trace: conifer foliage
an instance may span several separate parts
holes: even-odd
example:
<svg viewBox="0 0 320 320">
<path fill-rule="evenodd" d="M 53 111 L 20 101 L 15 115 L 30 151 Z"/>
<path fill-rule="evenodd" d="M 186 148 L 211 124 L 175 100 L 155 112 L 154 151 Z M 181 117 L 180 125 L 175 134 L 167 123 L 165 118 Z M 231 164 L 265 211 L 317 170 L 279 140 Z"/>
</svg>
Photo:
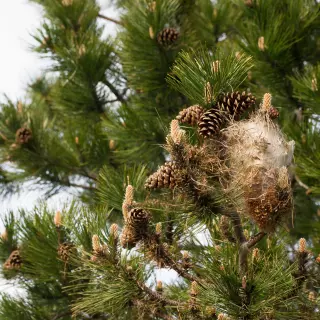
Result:
<svg viewBox="0 0 320 320">
<path fill-rule="evenodd" d="M 230 320 L 319 319 L 320 255 L 318 239 L 319 227 L 319 122 L 319 46 L 320 6 L 314 0 L 252 1 L 167 0 L 109 1 L 119 12 L 118 20 L 105 16 L 96 0 L 32 0 L 43 9 L 44 21 L 33 37 L 39 42 L 34 51 L 53 60 L 51 70 L 29 85 L 25 99 L 17 102 L 9 100 L 0 107 L 1 158 L 0 179 L 3 195 L 20 191 L 24 182 L 47 188 L 46 196 L 51 196 L 62 189 L 76 191 L 78 198 L 55 212 L 42 203 L 31 210 L 3 214 L 3 228 L 0 239 L 1 273 L 6 280 L 23 290 L 22 297 L 0 294 L 0 320 L 142 319 L 171 320 L 177 319 Z M 105 32 L 111 24 L 116 26 L 116 38 L 106 36 Z"/>
</svg>

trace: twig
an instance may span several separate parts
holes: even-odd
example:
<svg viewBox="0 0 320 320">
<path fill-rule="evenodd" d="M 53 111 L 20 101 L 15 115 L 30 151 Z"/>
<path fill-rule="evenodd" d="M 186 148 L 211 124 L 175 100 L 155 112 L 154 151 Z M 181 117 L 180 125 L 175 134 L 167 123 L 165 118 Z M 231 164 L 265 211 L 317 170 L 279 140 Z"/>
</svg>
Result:
<svg viewBox="0 0 320 320">
<path fill-rule="evenodd" d="M 265 232 L 260 232 L 248 240 L 247 245 L 249 249 L 250 249 L 258 243 L 266 234 Z"/>
<path fill-rule="evenodd" d="M 106 78 L 104 81 L 105 84 L 116 97 L 120 102 L 124 103 L 125 101 L 124 97 L 122 96 L 124 95 L 121 95 L 111 82 L 109 82 Z"/>
<path fill-rule="evenodd" d="M 189 273 L 181 266 L 168 255 L 166 255 L 166 259 L 167 265 L 177 272 L 179 275 L 191 281 L 195 281 L 198 283 L 200 283 L 200 279 L 194 276 Z"/>
<path fill-rule="evenodd" d="M 241 277 L 245 276 L 248 270 L 248 259 L 249 249 L 246 241 L 245 243 L 241 244 L 239 251 L 239 272 Z"/>
<path fill-rule="evenodd" d="M 106 16 L 102 14 L 98 14 L 98 17 L 103 19 L 114 23 L 119 25 L 123 25 L 123 24 L 122 22 L 112 18 Z"/>
<path fill-rule="evenodd" d="M 263 232 L 259 232 L 258 234 L 249 239 L 249 240 L 242 243 L 239 250 L 239 266 L 240 274 L 241 276 L 245 276 L 247 272 L 248 268 L 248 258 L 249 250 L 261 240 L 261 239 L 267 234 Z"/>
<path fill-rule="evenodd" d="M 141 290 L 148 294 L 152 300 L 156 300 L 156 301 L 164 303 L 165 305 L 172 306 L 177 306 L 181 307 L 182 305 L 180 302 L 170 299 L 165 298 L 163 295 L 158 293 L 159 292 L 154 291 L 145 285 L 145 284 L 138 281 L 137 282 L 137 283 Z"/>
<path fill-rule="evenodd" d="M 235 236 L 237 240 L 237 241 L 240 245 L 239 252 L 239 271 L 241 276 L 242 276 L 246 275 L 248 267 L 248 258 L 249 250 L 259 242 L 259 241 L 267 234 L 263 232 L 259 232 L 259 233 L 248 240 L 246 238 L 244 235 L 240 217 L 238 213 L 234 212 L 226 214 L 232 221 L 234 228 Z"/>
<path fill-rule="evenodd" d="M 242 226 L 240 217 L 238 213 L 234 212 L 233 212 L 229 214 L 228 214 L 233 224 L 234 228 L 235 236 L 238 242 L 241 244 L 245 242 L 246 242 L 246 238 L 244 235 Z"/>
<path fill-rule="evenodd" d="M 98 177 L 98 176 L 97 174 L 86 169 L 85 171 L 85 175 L 83 175 L 95 181 L 97 181 Z"/>
<path fill-rule="evenodd" d="M 80 188 L 88 190 L 95 190 L 95 188 L 93 187 L 88 186 L 84 185 L 81 185 L 73 183 L 69 183 L 69 186 Z"/>
<path fill-rule="evenodd" d="M 296 175 L 295 174 L 295 179 L 296 181 L 299 185 L 300 186 L 305 189 L 308 190 L 310 190 L 310 187 L 301 181 L 301 179 Z"/>
<path fill-rule="evenodd" d="M 191 281 L 195 281 L 200 284 L 200 279 L 199 279 L 188 272 L 178 263 L 171 257 L 160 241 L 159 237 L 155 236 L 156 235 L 152 235 L 146 240 L 145 244 L 148 246 L 152 245 L 153 242 L 158 249 L 159 253 L 159 254 L 163 259 L 165 265 L 171 268 L 176 271 L 179 275 Z"/>
</svg>

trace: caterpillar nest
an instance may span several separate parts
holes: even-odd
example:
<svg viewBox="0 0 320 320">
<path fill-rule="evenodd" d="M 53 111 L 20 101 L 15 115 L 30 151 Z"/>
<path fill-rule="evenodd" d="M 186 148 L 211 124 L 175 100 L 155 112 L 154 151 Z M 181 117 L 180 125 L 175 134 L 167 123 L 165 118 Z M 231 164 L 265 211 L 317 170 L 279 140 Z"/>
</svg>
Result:
<svg viewBox="0 0 320 320">
<path fill-rule="evenodd" d="M 273 122 L 263 104 L 261 108 L 251 115 L 249 119 L 238 122 L 230 122 L 229 126 L 224 130 L 223 139 L 225 157 L 224 161 L 228 169 L 226 178 L 226 172 L 221 173 L 227 182 L 226 190 L 226 195 L 231 199 L 235 199 L 235 207 L 239 213 L 246 215 L 253 219 L 262 231 L 268 232 L 272 232 L 286 216 L 292 212 L 292 193 L 288 168 L 291 164 L 293 159 L 294 141 L 288 142 L 285 138 L 277 124 Z"/>
</svg>

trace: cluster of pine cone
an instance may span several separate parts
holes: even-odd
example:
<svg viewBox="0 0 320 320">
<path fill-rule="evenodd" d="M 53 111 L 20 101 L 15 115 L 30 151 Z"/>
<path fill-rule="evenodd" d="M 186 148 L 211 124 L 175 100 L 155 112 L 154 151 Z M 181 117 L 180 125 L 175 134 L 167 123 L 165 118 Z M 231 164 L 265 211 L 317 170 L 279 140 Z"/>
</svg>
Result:
<svg viewBox="0 0 320 320">
<path fill-rule="evenodd" d="M 205 138 L 211 137 L 217 134 L 227 119 L 230 118 L 238 119 L 242 113 L 243 113 L 255 104 L 255 97 L 251 93 L 241 92 L 236 92 L 228 93 L 220 96 L 217 101 L 214 107 L 206 111 L 201 106 L 197 105 L 192 106 L 181 111 L 176 118 L 180 123 L 184 123 L 193 126 L 198 126 L 199 134 Z"/>
<path fill-rule="evenodd" d="M 243 93 L 237 92 L 228 93 L 219 97 L 214 107 L 206 111 L 202 106 L 194 105 L 182 110 L 176 118 L 180 123 L 184 123 L 193 126 L 198 126 L 198 133 L 205 138 L 212 137 L 218 133 L 228 118 L 239 118 L 241 114 L 247 110 L 253 105 L 255 104 L 255 98 L 251 93 L 241 92 Z M 165 188 L 174 189 L 179 183 L 179 172 L 177 165 L 174 161 L 169 161 L 163 165 L 154 173 L 148 177 L 145 184 L 145 188 L 150 190 L 154 189 Z"/>
</svg>

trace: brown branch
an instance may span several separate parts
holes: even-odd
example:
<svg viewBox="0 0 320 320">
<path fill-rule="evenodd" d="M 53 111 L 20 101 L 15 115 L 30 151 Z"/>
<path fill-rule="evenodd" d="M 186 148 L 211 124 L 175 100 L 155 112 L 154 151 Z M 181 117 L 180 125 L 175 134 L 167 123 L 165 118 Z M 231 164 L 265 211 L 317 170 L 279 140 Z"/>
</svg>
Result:
<svg viewBox="0 0 320 320">
<path fill-rule="evenodd" d="M 150 248 L 150 250 L 154 244 L 158 249 L 159 256 L 163 259 L 163 260 L 166 266 L 169 267 L 174 270 L 181 276 L 189 280 L 190 281 L 195 281 L 200 284 L 200 279 L 199 279 L 185 270 L 182 265 L 176 262 L 170 255 L 166 249 L 160 241 L 160 238 L 156 235 L 150 235 L 150 237 L 145 241 L 146 246 Z"/>
<path fill-rule="evenodd" d="M 249 249 L 250 249 L 254 246 L 261 240 L 263 239 L 263 237 L 267 234 L 264 232 L 260 232 L 254 236 L 247 241 L 248 250 Z"/>
<path fill-rule="evenodd" d="M 145 284 L 138 281 L 137 282 L 137 283 L 140 289 L 146 293 L 148 294 L 151 299 L 165 304 L 165 305 L 172 306 L 176 306 L 181 307 L 182 305 L 180 302 L 170 299 L 165 298 L 163 295 L 158 293 L 159 292 L 154 291 L 145 285 Z"/>
<path fill-rule="evenodd" d="M 245 243 L 241 244 L 240 248 L 239 249 L 239 272 L 241 277 L 245 276 L 248 270 L 248 259 L 249 249 L 246 241 Z"/>
<path fill-rule="evenodd" d="M 239 271 L 241 276 L 242 276 L 246 275 L 248 268 L 248 258 L 249 250 L 259 242 L 266 234 L 267 233 L 261 232 L 259 233 L 248 240 L 246 238 L 243 232 L 243 230 L 240 217 L 238 213 L 234 212 L 226 214 L 231 220 L 233 224 L 234 228 L 235 238 L 236 236 L 237 241 L 240 245 L 239 252 Z"/>
<path fill-rule="evenodd" d="M 88 186 L 84 185 L 81 185 L 73 183 L 69 183 L 69 186 L 73 187 L 80 188 L 92 191 L 92 190 L 96 190 L 94 189 L 96 188 Z"/>
<path fill-rule="evenodd" d="M 247 272 L 248 268 L 248 256 L 250 249 L 256 245 L 256 244 L 267 234 L 263 232 L 259 232 L 259 233 L 251 238 L 247 241 L 241 244 L 239 251 L 239 266 L 240 274 L 241 276 L 245 276 Z"/>
<path fill-rule="evenodd" d="M 200 280 L 200 279 L 186 271 L 182 266 L 175 261 L 168 255 L 166 255 L 166 261 L 168 266 L 174 270 L 181 276 L 191 281 L 195 281 L 198 283 L 202 282 Z"/>
<path fill-rule="evenodd" d="M 228 214 L 233 224 L 234 228 L 235 236 L 238 242 L 241 244 L 245 242 L 246 242 L 246 238 L 243 232 L 243 230 L 240 217 L 238 213 L 234 212 L 233 212 L 229 214 Z"/>
<path fill-rule="evenodd" d="M 309 189 L 310 191 L 310 187 L 304 183 L 302 181 L 296 174 L 294 177 L 295 181 L 299 184 L 298 185 L 308 191 Z"/>
<path fill-rule="evenodd" d="M 98 17 L 103 19 L 114 23 L 119 25 L 123 25 L 123 24 L 122 22 L 112 18 L 106 16 L 102 14 L 98 14 Z"/>
<path fill-rule="evenodd" d="M 81 175 L 91 179 L 95 181 L 99 180 L 98 179 L 98 175 L 95 173 L 87 169 L 86 170 L 85 168 L 84 173 L 80 174 Z"/>
<path fill-rule="evenodd" d="M 121 103 L 126 103 L 126 101 L 124 97 L 111 82 L 106 79 L 103 82 L 116 97 L 118 101 L 123 102 Z"/>
</svg>

